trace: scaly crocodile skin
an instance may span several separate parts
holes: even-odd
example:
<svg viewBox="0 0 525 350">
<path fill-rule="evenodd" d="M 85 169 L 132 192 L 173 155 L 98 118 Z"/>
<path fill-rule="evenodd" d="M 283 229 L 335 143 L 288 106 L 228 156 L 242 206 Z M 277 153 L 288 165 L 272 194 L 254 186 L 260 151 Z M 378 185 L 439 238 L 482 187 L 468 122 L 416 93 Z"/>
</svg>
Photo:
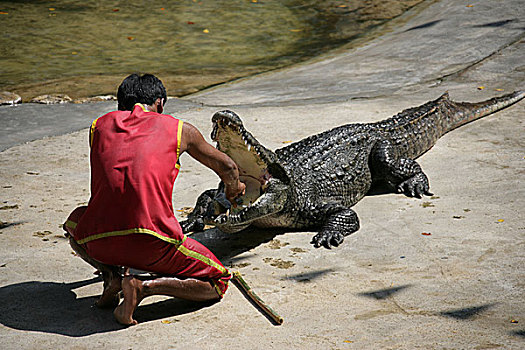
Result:
<svg viewBox="0 0 525 350">
<path fill-rule="evenodd" d="M 234 112 L 228 111 L 217 112 L 212 119 L 214 126 L 212 137 L 217 143 L 217 148 L 226 153 L 238 164 L 242 181 L 247 184 L 247 192 L 238 207 L 227 210 L 217 203 L 223 192 L 222 183 L 218 189 L 205 191 L 198 199 L 193 213 L 181 224 L 185 232 L 202 230 L 205 224 L 213 224 L 226 232 L 237 232 L 249 226 L 319 230 L 312 240 L 315 247 L 323 246 L 327 248 L 341 244 L 346 236 L 360 229 L 357 215 L 351 208 L 368 193 L 373 184 L 384 184 L 397 191 L 411 197 L 430 195 L 428 179 L 415 159 L 430 149 L 442 135 L 462 125 L 506 107 L 525 97 L 525 91 L 520 91 L 478 103 L 460 103 L 451 101 L 447 93 L 418 107 L 408 109 L 386 120 L 374 123 L 344 125 L 309 137 L 273 152 L 262 145 L 245 129 L 241 120 Z"/>
</svg>

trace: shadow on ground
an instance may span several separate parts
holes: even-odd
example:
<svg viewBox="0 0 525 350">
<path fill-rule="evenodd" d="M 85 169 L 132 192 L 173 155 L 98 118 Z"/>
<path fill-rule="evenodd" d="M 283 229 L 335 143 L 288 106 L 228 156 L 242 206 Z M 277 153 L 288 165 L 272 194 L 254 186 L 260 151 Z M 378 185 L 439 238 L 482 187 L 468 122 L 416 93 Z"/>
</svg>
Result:
<svg viewBox="0 0 525 350">
<path fill-rule="evenodd" d="M 194 302 L 175 298 L 171 298 L 166 300 L 146 305 L 139 306 L 134 314 L 134 318 L 140 323 L 158 320 L 194 312 L 207 307 L 211 306 L 218 301 L 198 302 Z"/>
<path fill-rule="evenodd" d="M 0 321 L 4 326 L 16 329 L 60 334 L 75 337 L 117 330 L 122 328 L 115 322 L 111 311 L 103 310 L 93 307 L 96 297 L 77 298 L 73 290 L 100 281 L 98 277 L 87 280 L 70 283 L 45 282 L 33 281 L 14 284 L 6 286 L 0 288 Z"/>
<path fill-rule="evenodd" d="M 510 334 L 515 336 L 520 337 L 525 339 L 525 329 L 521 330 L 512 331 Z"/>
<path fill-rule="evenodd" d="M 124 328 L 114 320 L 112 309 L 99 309 L 93 305 L 99 296 L 78 298 L 73 290 L 97 282 L 101 282 L 101 278 L 97 278 L 71 283 L 44 282 L 34 281 L 21 283 L 0 287 L 0 321 L 4 326 L 16 329 L 59 334 L 74 337 L 80 337 L 119 330 Z M 140 322 L 147 322 L 189 313 L 214 304 L 214 302 L 193 302 L 177 299 L 170 299 L 161 302 L 140 306 L 135 313 L 135 318 Z"/>
<path fill-rule="evenodd" d="M 437 312 L 431 312 L 433 315 L 461 320 L 465 321 L 470 320 L 482 315 L 482 314 L 496 306 L 499 303 L 492 303 L 481 305 Z M 393 297 L 398 293 L 408 288 L 412 287 L 412 285 L 403 285 L 395 287 L 382 289 L 359 293 L 358 296 L 381 300 L 389 299 Z M 513 334 L 519 336 L 524 336 L 518 331 Z"/>
<path fill-rule="evenodd" d="M 386 299 L 403 290 L 407 288 L 411 287 L 411 285 L 403 285 L 401 286 L 393 287 L 367 292 L 360 293 L 357 295 L 379 300 Z"/>
<path fill-rule="evenodd" d="M 77 298 L 74 290 L 91 284 L 101 282 L 100 276 L 86 280 L 69 283 L 64 283 L 33 281 L 14 284 L 0 287 L 0 323 L 7 327 L 15 329 L 59 334 L 74 337 L 80 337 L 119 330 L 124 328 L 115 321 L 111 309 L 107 310 L 100 309 L 94 306 L 98 296 Z M 237 234 L 225 234 L 218 230 L 212 229 L 191 235 L 191 237 L 203 243 L 218 256 L 221 261 L 229 261 L 239 254 L 271 240 L 281 231 L 247 230 Z M 200 309 L 211 306 L 215 302 L 191 302 L 174 298 L 150 304 L 139 306 L 134 315 L 138 322 L 147 322 L 194 312 Z"/>
<path fill-rule="evenodd" d="M 477 306 L 464 308 L 446 311 L 441 312 L 440 315 L 443 316 L 452 318 L 460 320 L 466 320 L 471 319 L 490 309 L 496 305 L 495 303 L 490 303 L 492 304 L 488 304 Z"/>
<path fill-rule="evenodd" d="M 240 232 L 234 233 L 224 233 L 217 229 L 211 229 L 189 235 L 192 238 L 198 241 L 204 245 L 214 253 L 220 261 L 226 264 L 231 261 L 239 261 L 235 257 L 240 254 L 250 250 L 270 241 L 278 235 L 281 235 L 287 232 L 291 232 L 291 230 L 269 229 L 263 229 L 249 228 Z M 304 237 L 309 241 L 310 237 Z"/>
<path fill-rule="evenodd" d="M 327 268 L 329 269 L 323 269 L 306 273 L 302 273 L 289 276 L 285 277 L 284 279 L 288 280 L 292 280 L 300 283 L 311 282 L 311 281 L 323 276 L 324 275 L 331 273 L 335 271 L 335 269 L 331 268 Z"/>
</svg>

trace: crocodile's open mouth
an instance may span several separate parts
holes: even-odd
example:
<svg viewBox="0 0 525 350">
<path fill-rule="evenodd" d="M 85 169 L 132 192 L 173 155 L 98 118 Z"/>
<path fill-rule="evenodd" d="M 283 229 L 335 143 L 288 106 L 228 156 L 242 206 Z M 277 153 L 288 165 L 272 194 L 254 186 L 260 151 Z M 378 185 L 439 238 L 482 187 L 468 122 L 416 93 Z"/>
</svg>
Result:
<svg viewBox="0 0 525 350">
<path fill-rule="evenodd" d="M 255 203 L 266 191 L 269 182 L 271 178 L 276 177 L 280 178 L 285 177 L 284 171 L 277 163 L 277 155 L 263 146 L 245 129 L 241 120 L 234 112 L 228 111 L 222 111 L 214 114 L 212 119 L 213 125 L 213 129 L 211 137 L 217 144 L 217 148 L 232 158 L 238 166 L 240 179 L 246 186 L 246 191 L 244 195 L 239 198 L 237 208 L 231 208 L 233 213 L 239 212 Z"/>
</svg>

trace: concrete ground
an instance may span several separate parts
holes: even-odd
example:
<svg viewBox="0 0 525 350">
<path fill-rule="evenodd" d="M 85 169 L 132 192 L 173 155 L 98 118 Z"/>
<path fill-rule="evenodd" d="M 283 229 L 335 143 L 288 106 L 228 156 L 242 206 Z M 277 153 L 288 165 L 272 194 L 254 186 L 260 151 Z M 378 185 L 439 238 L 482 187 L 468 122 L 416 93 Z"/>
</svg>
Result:
<svg viewBox="0 0 525 350">
<path fill-rule="evenodd" d="M 210 306 L 161 297 L 147 299 L 135 312 L 140 324 L 124 329 L 113 320 L 112 312 L 92 307 L 103 286 L 91 267 L 73 255 L 59 227 L 71 210 L 89 199 L 89 172 L 87 128 L 95 116 L 75 111 L 78 118 L 86 118 L 84 130 L 9 147 L 0 154 L 0 339 L 3 349 L 73 348 L 77 349 L 525 349 L 525 320 L 524 127 L 525 101 L 518 104 L 447 134 L 418 161 L 428 176 L 435 196 L 417 200 L 394 194 L 367 197 L 355 206 L 363 227 L 335 250 L 315 249 L 309 244 L 313 232 L 281 232 L 254 230 L 228 236 L 213 229 L 193 236 L 206 244 L 228 267 L 241 271 L 254 290 L 284 318 L 284 324 L 276 327 L 253 308 L 233 285 L 222 302 Z M 259 141 L 273 149 L 337 125 L 380 120 L 411 106 L 422 104 L 448 90 L 454 100 L 478 101 L 525 87 L 525 8 L 521 0 L 475 1 L 432 0 L 401 17 L 375 39 L 359 47 L 344 48 L 297 67 L 253 77 L 169 102 L 167 110 L 194 124 L 208 136 L 211 129 L 210 117 L 217 109 L 234 109 Z M 183 154 L 181 174 L 175 186 L 174 206 L 177 210 L 193 205 L 198 193 L 217 185 L 216 175 Z M 12 126 L 13 134 L 23 128 L 28 133 L 41 127 L 22 122 L 16 128 L 13 119 L 20 121 L 25 107 L 31 118 L 56 107 L 57 118 L 66 121 L 73 107 L 27 106 L 0 108 L 0 120 Z"/>
</svg>

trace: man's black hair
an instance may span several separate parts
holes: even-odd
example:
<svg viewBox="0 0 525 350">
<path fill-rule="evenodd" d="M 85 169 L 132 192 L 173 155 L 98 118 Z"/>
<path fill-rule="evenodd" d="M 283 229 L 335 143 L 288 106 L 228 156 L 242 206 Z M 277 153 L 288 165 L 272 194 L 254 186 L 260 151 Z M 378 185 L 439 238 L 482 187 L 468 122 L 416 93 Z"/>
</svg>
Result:
<svg viewBox="0 0 525 350">
<path fill-rule="evenodd" d="M 166 90 L 161 81 L 155 76 L 151 74 L 145 74 L 141 76 L 137 74 L 132 74 L 125 78 L 119 87 L 117 92 L 118 106 L 118 110 L 133 110 L 133 108 L 136 103 L 140 103 L 148 105 L 153 105 L 157 98 L 164 99 L 164 104 L 167 99 Z"/>
</svg>

